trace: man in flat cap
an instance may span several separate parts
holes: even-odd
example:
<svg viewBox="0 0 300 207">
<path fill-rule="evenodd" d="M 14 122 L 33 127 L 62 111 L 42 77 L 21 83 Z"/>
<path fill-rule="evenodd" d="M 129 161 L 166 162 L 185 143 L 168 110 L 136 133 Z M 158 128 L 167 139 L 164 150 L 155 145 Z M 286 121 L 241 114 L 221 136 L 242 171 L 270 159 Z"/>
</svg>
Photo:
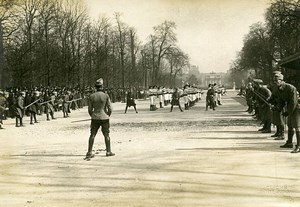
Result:
<svg viewBox="0 0 300 207">
<path fill-rule="evenodd" d="M 91 117 L 91 121 L 90 134 L 88 146 L 88 151 L 86 155 L 86 160 L 89 160 L 94 156 L 92 152 L 95 137 L 97 133 L 99 128 L 101 127 L 102 133 L 104 135 L 106 148 L 106 156 L 114 156 L 115 154 L 111 152 L 111 147 L 110 143 L 109 130 L 110 125 L 109 122 L 109 118 L 112 112 L 112 107 L 109 95 L 103 92 L 103 78 L 102 80 L 101 78 L 97 80 L 95 84 L 96 92 L 90 95 L 89 100 L 88 108 L 88 112 Z"/>
<path fill-rule="evenodd" d="M 275 73 L 277 74 L 274 74 L 274 83 L 277 85 L 278 89 L 278 100 L 279 102 L 277 106 L 278 110 L 282 112 L 282 111 L 285 106 L 287 107 L 287 111 L 282 114 L 287 117 L 288 117 L 288 123 L 287 121 L 288 129 L 288 139 L 286 143 L 283 145 L 279 147 L 283 148 L 293 148 L 293 141 L 294 129 L 295 129 L 297 141 L 297 145 L 296 145 L 294 150 L 290 153 L 296 153 L 300 152 L 300 130 L 299 132 L 300 124 L 300 107 L 298 101 L 297 93 L 297 89 L 292 85 L 284 82 L 283 79 L 283 75 L 279 73 Z"/>
</svg>

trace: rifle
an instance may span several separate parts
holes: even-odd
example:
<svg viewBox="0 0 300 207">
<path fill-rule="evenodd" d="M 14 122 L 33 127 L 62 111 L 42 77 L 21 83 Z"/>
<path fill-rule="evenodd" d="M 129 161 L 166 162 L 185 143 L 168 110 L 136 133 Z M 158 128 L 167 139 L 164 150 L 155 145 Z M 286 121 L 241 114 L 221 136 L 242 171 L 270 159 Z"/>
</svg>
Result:
<svg viewBox="0 0 300 207">
<path fill-rule="evenodd" d="M 75 101 L 83 99 L 84 98 L 77 98 L 79 99 L 75 99 L 70 101 L 65 101 L 68 103 L 74 102 Z"/>
<path fill-rule="evenodd" d="M 90 121 L 92 119 L 85 119 L 81 120 L 73 121 L 71 123 L 81 122 Z"/>
<path fill-rule="evenodd" d="M 35 101 L 24 107 L 24 109 L 25 109 L 34 104 L 40 100 L 42 99 L 40 98 Z"/>
<path fill-rule="evenodd" d="M 253 90 L 252 92 L 260 98 L 260 100 L 261 100 L 265 103 L 271 107 L 271 105 L 266 99 L 263 95 L 258 92 L 256 92 Z"/>
<path fill-rule="evenodd" d="M 42 105 L 46 103 L 51 102 L 53 100 L 50 100 L 46 101 L 39 104 Z"/>
</svg>

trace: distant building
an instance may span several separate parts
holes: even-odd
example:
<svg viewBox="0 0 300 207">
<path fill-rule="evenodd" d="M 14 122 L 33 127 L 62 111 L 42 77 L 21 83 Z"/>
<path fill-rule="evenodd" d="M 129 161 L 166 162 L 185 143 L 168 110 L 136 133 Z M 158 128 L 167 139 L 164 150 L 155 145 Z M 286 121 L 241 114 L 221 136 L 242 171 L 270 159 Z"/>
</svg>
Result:
<svg viewBox="0 0 300 207">
<path fill-rule="evenodd" d="M 210 73 L 201 73 L 202 81 L 203 86 L 208 86 L 208 84 L 212 84 L 215 83 L 219 85 L 225 84 L 223 80 L 225 76 L 225 73 L 218 73 L 212 72 Z"/>
</svg>

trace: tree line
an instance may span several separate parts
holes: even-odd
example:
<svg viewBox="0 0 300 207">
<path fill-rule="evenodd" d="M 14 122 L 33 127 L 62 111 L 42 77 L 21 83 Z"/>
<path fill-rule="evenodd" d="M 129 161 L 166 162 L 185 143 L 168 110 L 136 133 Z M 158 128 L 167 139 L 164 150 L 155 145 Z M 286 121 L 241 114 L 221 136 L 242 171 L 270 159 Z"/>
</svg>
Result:
<svg viewBox="0 0 300 207">
<path fill-rule="evenodd" d="M 300 70 L 291 70 L 287 68 L 281 68 L 278 63 L 283 59 L 299 52 L 300 52 L 300 1 L 290 0 L 274 0 L 267 9 L 265 13 L 265 21 L 254 23 L 250 28 L 249 33 L 245 36 L 242 50 L 238 53 L 237 57 L 233 62 L 230 68 L 232 81 L 235 81 L 240 84 L 240 80 L 250 76 L 261 79 L 266 83 L 272 83 L 272 74 L 274 70 L 281 70 L 288 81 L 291 82 L 297 86 L 300 86 L 299 84 Z"/>
<path fill-rule="evenodd" d="M 0 75 L 1 87 L 10 86 L 25 86 L 29 87 L 39 85 L 49 86 L 80 87 L 90 86 L 101 76 L 104 80 L 105 86 L 119 88 L 135 87 L 146 88 L 150 85 L 163 85 L 171 87 L 175 86 L 179 75 L 190 65 L 188 55 L 177 46 L 176 25 L 173 21 L 165 21 L 153 28 L 153 32 L 144 44 L 140 41 L 135 28 L 125 23 L 120 13 L 114 13 L 113 19 L 102 16 L 93 21 L 89 18 L 86 7 L 80 1 L 74 0 L 0 0 Z"/>
</svg>

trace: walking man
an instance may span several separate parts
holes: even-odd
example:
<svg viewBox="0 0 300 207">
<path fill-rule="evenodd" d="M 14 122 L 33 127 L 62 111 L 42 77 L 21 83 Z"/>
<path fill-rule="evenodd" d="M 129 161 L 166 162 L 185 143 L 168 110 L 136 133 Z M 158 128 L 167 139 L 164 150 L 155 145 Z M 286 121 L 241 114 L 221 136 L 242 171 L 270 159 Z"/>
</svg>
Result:
<svg viewBox="0 0 300 207">
<path fill-rule="evenodd" d="M 88 151 L 86 155 L 86 160 L 89 160 L 94 156 L 92 152 L 95 137 L 101 125 L 102 134 L 104 135 L 106 148 L 106 156 L 114 156 L 115 154 L 111 152 L 111 147 L 110 143 L 109 130 L 110 125 L 109 124 L 109 118 L 112 112 L 112 107 L 109 95 L 103 92 L 103 78 L 102 80 L 101 78 L 97 80 L 95 84 L 96 92 L 90 95 L 89 99 L 88 110 L 89 114 L 91 117 L 91 121 L 90 134 L 88 146 Z"/>
</svg>

